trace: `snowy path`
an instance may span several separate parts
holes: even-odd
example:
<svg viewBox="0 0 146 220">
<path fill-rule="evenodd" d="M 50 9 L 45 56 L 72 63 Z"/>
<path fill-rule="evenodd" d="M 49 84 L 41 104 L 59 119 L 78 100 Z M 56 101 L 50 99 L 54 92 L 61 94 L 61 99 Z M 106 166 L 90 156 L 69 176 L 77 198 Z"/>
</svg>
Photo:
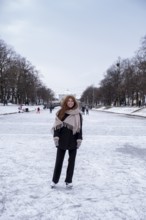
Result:
<svg viewBox="0 0 146 220">
<path fill-rule="evenodd" d="M 74 177 L 74 189 L 70 190 L 66 190 L 64 186 L 65 171 L 67 164 L 67 155 L 66 155 L 61 178 L 59 183 L 57 189 L 50 189 L 50 183 L 52 176 L 56 151 L 53 142 L 50 130 L 53 123 L 55 111 L 51 114 L 46 110 L 38 114 L 34 112 L 12 115 L 0 116 L 0 220 L 98 220 L 146 220 L 146 135 L 146 119 L 142 118 L 135 118 L 101 112 L 90 111 L 90 115 L 84 115 L 84 126 L 83 128 L 84 140 L 81 147 L 78 152 Z"/>
</svg>

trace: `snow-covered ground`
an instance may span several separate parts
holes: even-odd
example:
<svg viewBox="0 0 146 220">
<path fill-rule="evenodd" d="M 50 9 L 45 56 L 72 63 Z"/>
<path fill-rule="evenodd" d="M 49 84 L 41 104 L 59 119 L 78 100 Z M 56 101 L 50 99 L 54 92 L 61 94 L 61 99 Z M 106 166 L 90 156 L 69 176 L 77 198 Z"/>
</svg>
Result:
<svg viewBox="0 0 146 220">
<path fill-rule="evenodd" d="M 99 107 L 101 108 L 93 109 L 97 111 L 102 111 L 115 113 L 122 114 L 132 115 L 135 116 L 133 115 L 137 116 L 146 117 L 146 107 L 140 107 L 142 108 L 136 107 L 112 107 L 108 108 L 104 107 Z"/>
<path fill-rule="evenodd" d="M 84 139 L 82 145 L 78 151 L 73 182 L 75 187 L 71 190 L 67 190 L 64 185 L 64 181 L 68 156 L 66 155 L 60 181 L 56 189 L 51 189 L 50 184 L 52 177 L 54 167 L 56 152 L 50 130 L 54 120 L 56 109 L 50 114 L 48 110 L 42 110 L 39 115 L 34 111 L 27 113 L 20 114 L 0 115 L 0 220 L 98 220 L 146 220 L 146 214 L 146 128 L 146 118 L 134 117 L 97 111 L 90 111 L 88 115 L 83 115 L 83 129 Z"/>
<path fill-rule="evenodd" d="M 12 113 L 10 114 L 17 113 L 19 112 L 19 108 L 20 106 L 19 105 L 15 105 L 9 104 L 5 106 L 1 104 L 0 105 L 0 114 L 8 114 Z M 25 110 L 27 107 L 29 111 L 33 111 L 37 109 L 38 106 L 23 105 L 22 107 L 22 111 L 20 112 L 25 112 Z M 43 108 L 42 104 L 40 107 L 39 105 L 40 109 L 44 109 Z"/>
</svg>

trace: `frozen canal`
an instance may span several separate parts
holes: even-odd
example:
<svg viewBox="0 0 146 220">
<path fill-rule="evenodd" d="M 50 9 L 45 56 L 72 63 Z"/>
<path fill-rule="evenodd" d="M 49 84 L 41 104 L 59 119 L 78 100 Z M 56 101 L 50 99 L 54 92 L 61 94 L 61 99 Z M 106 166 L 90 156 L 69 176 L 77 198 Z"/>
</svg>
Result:
<svg viewBox="0 0 146 220">
<path fill-rule="evenodd" d="M 64 183 L 65 173 L 67 162 L 67 153 L 66 155 L 60 181 L 56 189 L 51 189 L 50 185 L 55 161 L 56 149 L 53 142 L 50 130 L 52 126 L 56 109 L 51 115 L 47 109 L 38 114 L 34 112 L 4 116 L 0 116 L 0 220 L 98 220 L 146 220 L 146 119 L 142 118 L 129 117 L 110 113 L 91 111 L 89 115 L 84 115 L 83 135 L 84 139 L 81 147 L 78 151 L 73 182 L 75 187 L 71 190 L 65 189 Z"/>
</svg>

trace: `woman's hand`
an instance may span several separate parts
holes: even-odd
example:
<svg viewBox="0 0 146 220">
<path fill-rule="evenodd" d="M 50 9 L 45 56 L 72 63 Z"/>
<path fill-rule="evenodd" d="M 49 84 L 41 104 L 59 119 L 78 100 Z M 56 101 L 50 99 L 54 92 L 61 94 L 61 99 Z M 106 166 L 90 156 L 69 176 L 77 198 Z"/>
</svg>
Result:
<svg viewBox="0 0 146 220">
<path fill-rule="evenodd" d="M 59 145 L 59 137 L 54 137 L 54 143 L 56 147 Z"/>
<path fill-rule="evenodd" d="M 81 139 L 77 139 L 77 147 L 78 149 L 81 145 L 82 141 Z"/>
</svg>

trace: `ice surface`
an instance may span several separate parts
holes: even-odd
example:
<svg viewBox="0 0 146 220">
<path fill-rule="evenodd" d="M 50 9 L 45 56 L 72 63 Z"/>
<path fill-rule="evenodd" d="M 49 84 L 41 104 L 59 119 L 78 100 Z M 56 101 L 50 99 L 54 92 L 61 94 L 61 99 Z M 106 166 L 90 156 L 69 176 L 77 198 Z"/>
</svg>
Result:
<svg viewBox="0 0 146 220">
<path fill-rule="evenodd" d="M 73 183 L 75 187 L 71 190 L 65 190 L 64 181 L 67 163 L 68 155 L 66 154 L 60 181 L 56 189 L 51 189 L 50 184 L 52 177 L 54 167 L 56 152 L 50 130 L 53 124 L 56 110 L 50 114 L 48 110 L 42 110 L 40 114 L 33 112 L 0 116 L 0 220 L 98 220 L 146 220 L 146 123 L 146 119 L 122 115 L 96 111 L 90 111 L 88 115 L 83 115 L 83 135 L 84 139 L 77 155 Z"/>
</svg>

